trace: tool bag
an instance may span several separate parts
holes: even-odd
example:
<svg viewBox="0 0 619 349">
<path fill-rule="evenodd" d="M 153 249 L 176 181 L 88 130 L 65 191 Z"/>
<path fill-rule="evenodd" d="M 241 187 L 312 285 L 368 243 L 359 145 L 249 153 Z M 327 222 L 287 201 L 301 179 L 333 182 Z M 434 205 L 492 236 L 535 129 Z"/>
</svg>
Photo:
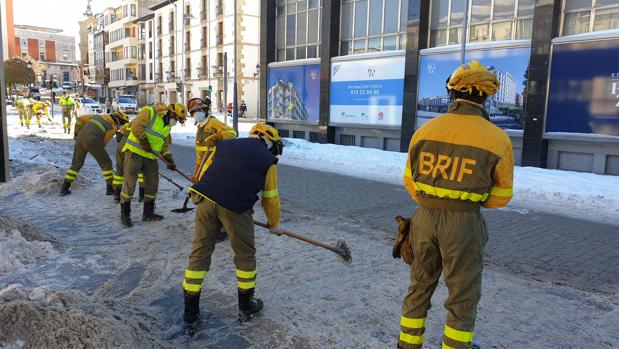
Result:
<svg viewBox="0 0 619 349">
<path fill-rule="evenodd" d="M 414 257 L 411 243 L 410 236 L 411 219 L 403 218 L 402 216 L 394 217 L 398 224 L 398 230 L 394 244 L 392 252 L 392 256 L 396 259 L 401 258 L 406 264 L 411 265 Z"/>
</svg>

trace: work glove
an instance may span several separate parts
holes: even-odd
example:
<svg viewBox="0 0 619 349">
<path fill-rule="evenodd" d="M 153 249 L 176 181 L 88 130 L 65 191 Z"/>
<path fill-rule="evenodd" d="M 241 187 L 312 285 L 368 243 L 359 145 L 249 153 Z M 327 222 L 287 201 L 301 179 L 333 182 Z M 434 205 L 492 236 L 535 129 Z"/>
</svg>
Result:
<svg viewBox="0 0 619 349">
<path fill-rule="evenodd" d="M 194 205 L 198 205 L 199 203 L 203 201 L 204 198 L 200 195 L 197 194 L 193 192 L 189 192 L 189 197 Z"/>
<path fill-rule="evenodd" d="M 174 171 L 176 171 L 177 167 L 175 163 L 173 162 L 168 162 L 167 165 L 167 169 Z"/>
<path fill-rule="evenodd" d="M 146 138 L 144 138 L 140 140 L 140 143 L 143 148 L 146 152 L 152 152 L 152 148 L 151 148 L 150 144 Z"/>
<path fill-rule="evenodd" d="M 269 228 L 269 232 L 272 234 L 280 236 L 283 234 L 283 230 L 277 226 L 274 226 Z"/>
<path fill-rule="evenodd" d="M 76 139 L 78 135 L 78 133 L 74 133 L 74 139 Z"/>
</svg>

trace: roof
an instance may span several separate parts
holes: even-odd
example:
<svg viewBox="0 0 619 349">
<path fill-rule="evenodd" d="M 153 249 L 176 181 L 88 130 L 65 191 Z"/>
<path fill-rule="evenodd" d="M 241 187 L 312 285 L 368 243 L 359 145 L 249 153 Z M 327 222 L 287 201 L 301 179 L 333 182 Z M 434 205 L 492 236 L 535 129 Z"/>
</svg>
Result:
<svg viewBox="0 0 619 349">
<path fill-rule="evenodd" d="M 150 10 L 154 11 L 169 5 L 174 3 L 178 0 L 165 0 L 160 3 L 156 5 L 152 6 L 149 8 Z"/>
<path fill-rule="evenodd" d="M 53 28 L 41 27 L 29 25 L 23 25 L 15 24 L 14 27 L 16 29 L 45 32 L 52 33 L 60 33 L 64 31 L 65 30 Z"/>
<path fill-rule="evenodd" d="M 133 21 L 133 23 L 138 23 L 147 21 L 154 18 L 154 13 L 152 13 L 147 15 L 146 15 L 139 18 Z"/>
</svg>

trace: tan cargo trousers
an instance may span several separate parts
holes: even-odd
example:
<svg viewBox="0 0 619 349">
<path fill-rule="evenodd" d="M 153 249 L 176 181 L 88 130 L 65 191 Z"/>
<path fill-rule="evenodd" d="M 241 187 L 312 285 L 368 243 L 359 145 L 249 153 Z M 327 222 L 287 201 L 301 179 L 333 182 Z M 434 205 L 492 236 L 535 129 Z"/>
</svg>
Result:
<svg viewBox="0 0 619 349">
<path fill-rule="evenodd" d="M 104 179 L 107 184 L 112 184 L 113 176 L 113 165 L 103 143 L 103 135 L 92 132 L 86 129 L 79 133 L 75 141 L 72 162 L 71 166 L 67 172 L 65 179 L 70 182 L 74 181 L 84 164 L 87 154 L 90 153 L 95 159 L 102 170 Z"/>
<path fill-rule="evenodd" d="M 236 267 L 237 284 L 240 291 L 245 292 L 255 288 L 256 282 L 255 232 L 253 223 L 252 210 L 241 213 L 237 213 L 226 209 L 212 201 L 205 199 L 196 206 L 195 235 L 192 245 L 192 249 L 182 286 L 186 292 L 194 294 L 199 293 L 202 287 L 202 283 L 210 268 L 212 255 L 215 249 L 217 237 L 223 226 L 227 233 L 235 255 L 233 261 Z"/>
<path fill-rule="evenodd" d="M 124 161 L 125 155 L 122 151 L 126 143 L 128 138 L 128 133 L 122 137 L 122 139 L 117 143 L 116 152 L 116 170 L 114 175 L 113 186 L 115 190 L 122 188 L 124 180 Z M 142 172 L 138 172 L 138 184 L 140 188 L 144 188 L 144 176 Z"/>
<path fill-rule="evenodd" d="M 456 211 L 419 207 L 411 219 L 411 240 L 414 257 L 410 270 L 411 283 L 403 303 L 403 310 L 400 325 L 399 348 L 408 349 L 422 349 L 426 317 L 431 305 L 431 298 L 442 272 L 449 294 L 444 304 L 448 312 L 442 345 L 442 349 L 466 349 L 471 348 L 478 304 L 481 294 L 481 285 L 484 251 L 488 236 L 485 221 L 479 211 Z"/>
<path fill-rule="evenodd" d="M 134 153 L 128 150 L 124 153 L 123 172 L 123 181 L 121 195 L 121 204 L 132 200 L 136 184 L 139 178 L 139 174 L 143 172 L 145 192 L 144 202 L 150 202 L 155 201 L 158 190 L 159 180 L 159 170 L 158 161 L 155 159 L 150 159 Z"/>
</svg>

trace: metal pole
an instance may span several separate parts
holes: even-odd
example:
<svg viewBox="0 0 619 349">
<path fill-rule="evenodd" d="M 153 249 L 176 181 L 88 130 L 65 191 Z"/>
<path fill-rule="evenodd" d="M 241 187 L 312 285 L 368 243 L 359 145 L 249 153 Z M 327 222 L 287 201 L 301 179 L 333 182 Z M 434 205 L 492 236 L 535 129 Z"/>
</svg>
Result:
<svg viewBox="0 0 619 349">
<path fill-rule="evenodd" d="M 0 183 L 8 182 L 10 178 L 9 167 L 9 160 L 8 137 L 7 131 L 6 96 L 6 89 L 4 76 L 4 64 L 0 64 L 0 76 L 2 77 L 0 80 L 0 152 Z M 0 45 L 0 57 L 3 57 L 3 45 Z M 0 42 L 4 41 L 1 29 L 0 31 Z M 2 21 L 0 17 L 0 28 L 2 28 Z"/>
<path fill-rule="evenodd" d="M 234 0 L 234 79 L 233 90 L 234 88 L 233 95 L 233 126 L 234 130 L 238 133 L 238 88 L 237 84 L 238 68 L 238 63 L 237 40 L 237 15 L 238 17 L 237 10 L 237 0 Z"/>
<path fill-rule="evenodd" d="M 183 30 L 181 32 L 182 39 L 181 44 L 181 50 L 183 50 L 181 56 L 181 82 L 182 86 L 181 91 L 181 103 L 185 103 L 185 91 L 186 87 L 185 82 L 185 29 L 184 31 L 185 23 L 185 0 L 182 0 L 182 4 L 181 9 L 182 13 L 181 17 Z"/>
<path fill-rule="evenodd" d="M 227 61 L 227 52 L 224 52 L 223 73 L 223 79 L 224 103 L 224 120 L 227 125 L 227 116 L 228 118 L 227 109 L 227 84 L 228 80 Z"/>
<path fill-rule="evenodd" d="M 465 57 L 466 45 L 467 37 L 468 17 L 470 0 L 466 0 L 466 4 L 464 12 L 463 25 L 462 31 L 461 46 L 461 56 L 460 58 L 461 64 L 465 64 Z"/>
</svg>

